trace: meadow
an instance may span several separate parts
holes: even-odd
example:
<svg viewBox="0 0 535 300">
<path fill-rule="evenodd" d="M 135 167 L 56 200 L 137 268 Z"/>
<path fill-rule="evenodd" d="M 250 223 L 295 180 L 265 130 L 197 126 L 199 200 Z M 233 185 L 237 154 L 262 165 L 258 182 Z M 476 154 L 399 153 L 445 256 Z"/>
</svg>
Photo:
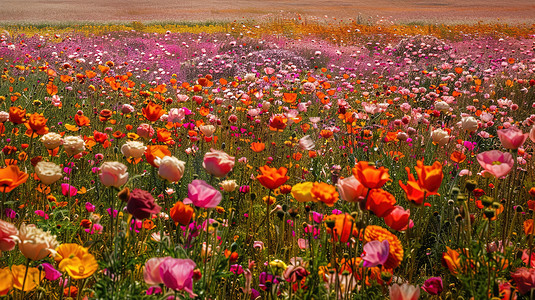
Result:
<svg viewBox="0 0 535 300">
<path fill-rule="evenodd" d="M 315 22 L 298 17 L 261 22 L 245 21 L 185 24 L 131 22 L 118 25 L 2 25 L 0 37 L 0 256 L 0 299 L 531 299 L 535 290 L 534 218 L 535 214 L 534 144 L 535 140 L 535 29 L 532 25 L 491 23 L 459 24 L 371 24 L 354 21 Z"/>
</svg>

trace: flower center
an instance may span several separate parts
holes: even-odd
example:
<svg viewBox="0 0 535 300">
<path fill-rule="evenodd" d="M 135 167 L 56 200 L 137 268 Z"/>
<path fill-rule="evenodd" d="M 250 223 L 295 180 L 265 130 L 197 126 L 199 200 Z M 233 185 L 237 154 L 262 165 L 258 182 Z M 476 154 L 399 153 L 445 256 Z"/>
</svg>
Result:
<svg viewBox="0 0 535 300">
<path fill-rule="evenodd" d="M 492 165 L 500 165 L 503 163 L 499 161 L 494 161 L 493 160 Z"/>
</svg>

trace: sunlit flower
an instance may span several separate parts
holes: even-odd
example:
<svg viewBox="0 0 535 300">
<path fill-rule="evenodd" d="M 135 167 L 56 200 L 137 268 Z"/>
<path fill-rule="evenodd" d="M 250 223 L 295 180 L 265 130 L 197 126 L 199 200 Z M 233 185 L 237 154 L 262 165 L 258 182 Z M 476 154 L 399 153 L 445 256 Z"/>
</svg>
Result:
<svg viewBox="0 0 535 300">
<path fill-rule="evenodd" d="M 375 240 L 382 242 L 384 240 L 388 240 L 389 244 L 389 255 L 385 263 L 384 262 L 384 267 L 388 269 L 393 269 L 397 268 L 403 259 L 403 254 L 404 252 L 402 244 L 396 236 L 380 226 L 370 225 L 365 228 L 364 239 L 368 242 Z"/>
<path fill-rule="evenodd" d="M 19 234 L 13 238 L 18 244 L 19 249 L 26 258 L 33 260 L 40 260 L 50 255 L 55 255 L 55 249 L 58 245 L 58 243 L 55 236 L 38 228 L 34 224 L 26 225 L 24 222 L 19 229 Z"/>
<path fill-rule="evenodd" d="M 263 186 L 269 189 L 274 190 L 284 184 L 290 177 L 286 176 L 287 170 L 285 167 L 281 167 L 278 169 L 267 166 L 263 166 L 259 168 L 261 175 L 258 175 L 256 178 Z"/>
<path fill-rule="evenodd" d="M 58 266 L 60 271 L 69 273 L 67 274 L 74 279 L 83 279 L 88 277 L 95 273 L 98 269 L 98 264 L 94 256 L 89 253 L 88 249 L 77 244 L 63 244 L 56 249 L 57 254 L 54 259 L 59 263 Z"/>
<path fill-rule="evenodd" d="M 364 187 L 371 189 L 381 188 L 387 181 L 391 181 L 390 177 L 388 173 L 388 169 L 383 167 L 377 168 L 365 161 L 359 161 L 356 165 L 352 170 L 353 174 Z"/>
</svg>

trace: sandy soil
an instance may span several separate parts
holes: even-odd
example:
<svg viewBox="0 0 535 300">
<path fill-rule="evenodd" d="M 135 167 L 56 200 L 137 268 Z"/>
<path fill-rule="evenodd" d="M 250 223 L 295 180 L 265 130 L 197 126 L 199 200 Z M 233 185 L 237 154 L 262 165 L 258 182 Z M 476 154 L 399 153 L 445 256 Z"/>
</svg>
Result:
<svg viewBox="0 0 535 300">
<path fill-rule="evenodd" d="M 406 22 L 417 21 L 449 23 L 472 23 L 479 22 L 535 23 L 535 0 L 512 0 L 508 1 L 480 0 L 463 1 L 459 0 L 335 0 L 328 1 L 316 0 L 301 1 L 287 0 L 239 0 L 235 1 L 215 0 L 50 0 L 0 0 L 0 23 L 58 23 L 88 21 L 104 22 L 133 21 L 171 21 L 175 22 L 188 21 L 237 20 L 255 18 L 266 18 L 279 15 L 282 10 L 286 14 L 298 14 L 322 18 L 326 15 L 344 20 L 355 19 L 360 16 L 362 20 L 376 20 L 385 19 L 391 22 Z"/>
</svg>

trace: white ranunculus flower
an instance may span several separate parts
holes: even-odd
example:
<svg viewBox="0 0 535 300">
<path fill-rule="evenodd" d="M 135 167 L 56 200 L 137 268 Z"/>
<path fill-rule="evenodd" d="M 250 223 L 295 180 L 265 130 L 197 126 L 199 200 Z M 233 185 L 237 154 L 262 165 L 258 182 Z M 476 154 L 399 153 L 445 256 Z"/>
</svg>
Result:
<svg viewBox="0 0 535 300">
<path fill-rule="evenodd" d="M 311 137 L 308 135 L 306 135 L 299 140 L 298 145 L 300 149 L 309 151 L 314 149 L 315 148 L 315 144 Z"/>
<path fill-rule="evenodd" d="M 244 78 L 245 81 L 255 81 L 256 79 L 256 74 L 254 73 L 247 73 Z"/>
<path fill-rule="evenodd" d="M 237 186 L 236 180 L 225 180 L 221 182 L 220 185 L 226 193 L 227 192 L 231 192 L 235 190 Z"/>
<path fill-rule="evenodd" d="M 40 140 L 43 144 L 48 150 L 52 150 L 58 147 L 63 144 L 63 139 L 61 135 L 57 133 L 51 132 L 44 134 L 40 139 Z"/>
<path fill-rule="evenodd" d="M 34 224 L 27 225 L 23 223 L 19 229 L 19 234 L 13 238 L 18 242 L 19 249 L 26 258 L 33 260 L 40 260 L 52 254 L 54 256 L 56 253 L 55 249 L 59 246 L 55 236 L 38 228 Z"/>
<path fill-rule="evenodd" d="M 63 176 L 61 167 L 52 162 L 42 161 L 41 161 L 37 163 L 35 167 L 35 171 L 37 175 L 43 184 L 48 185 L 52 184 L 57 181 Z"/>
<path fill-rule="evenodd" d="M 215 131 L 216 129 L 217 128 L 213 125 L 201 125 L 199 128 L 202 133 L 207 137 L 211 137 Z"/>
<path fill-rule="evenodd" d="M 437 103 L 436 101 L 434 105 L 436 110 L 443 111 L 449 111 L 450 108 L 449 104 L 444 101 L 438 101 Z"/>
<path fill-rule="evenodd" d="M 185 169 L 185 162 L 179 160 L 178 158 L 170 156 L 165 156 L 165 157 L 156 159 L 155 164 L 159 167 L 158 171 L 158 175 L 163 178 L 171 182 L 178 182 L 182 177 L 184 173 Z"/>
<path fill-rule="evenodd" d="M 125 156 L 127 157 L 131 157 L 137 159 L 143 156 L 144 153 L 146 149 L 146 147 L 142 142 L 136 141 L 127 141 L 126 143 L 122 145 L 121 149 L 121 153 Z"/>
<path fill-rule="evenodd" d="M 77 136 L 68 136 L 63 139 L 63 143 L 64 149 L 67 154 L 71 156 L 76 155 L 80 153 L 85 150 L 85 145 L 84 141 L 81 137 Z"/>
<path fill-rule="evenodd" d="M 99 176 L 101 181 L 104 186 L 108 186 L 119 187 L 125 184 L 128 180 L 128 176 L 127 167 L 123 164 L 119 162 L 104 162 L 101 166 Z"/>
<path fill-rule="evenodd" d="M 4 123 L 8 121 L 9 119 L 9 113 L 4 111 L 0 111 L 0 123 Z"/>
<path fill-rule="evenodd" d="M 469 116 L 467 117 L 463 117 L 461 121 L 461 125 L 462 129 L 467 131 L 472 132 L 476 131 L 478 128 L 478 121 L 473 116 Z"/>
<path fill-rule="evenodd" d="M 431 132 L 431 139 L 440 146 L 443 146 L 449 142 L 450 137 L 447 131 L 441 129 L 437 129 Z"/>
</svg>

